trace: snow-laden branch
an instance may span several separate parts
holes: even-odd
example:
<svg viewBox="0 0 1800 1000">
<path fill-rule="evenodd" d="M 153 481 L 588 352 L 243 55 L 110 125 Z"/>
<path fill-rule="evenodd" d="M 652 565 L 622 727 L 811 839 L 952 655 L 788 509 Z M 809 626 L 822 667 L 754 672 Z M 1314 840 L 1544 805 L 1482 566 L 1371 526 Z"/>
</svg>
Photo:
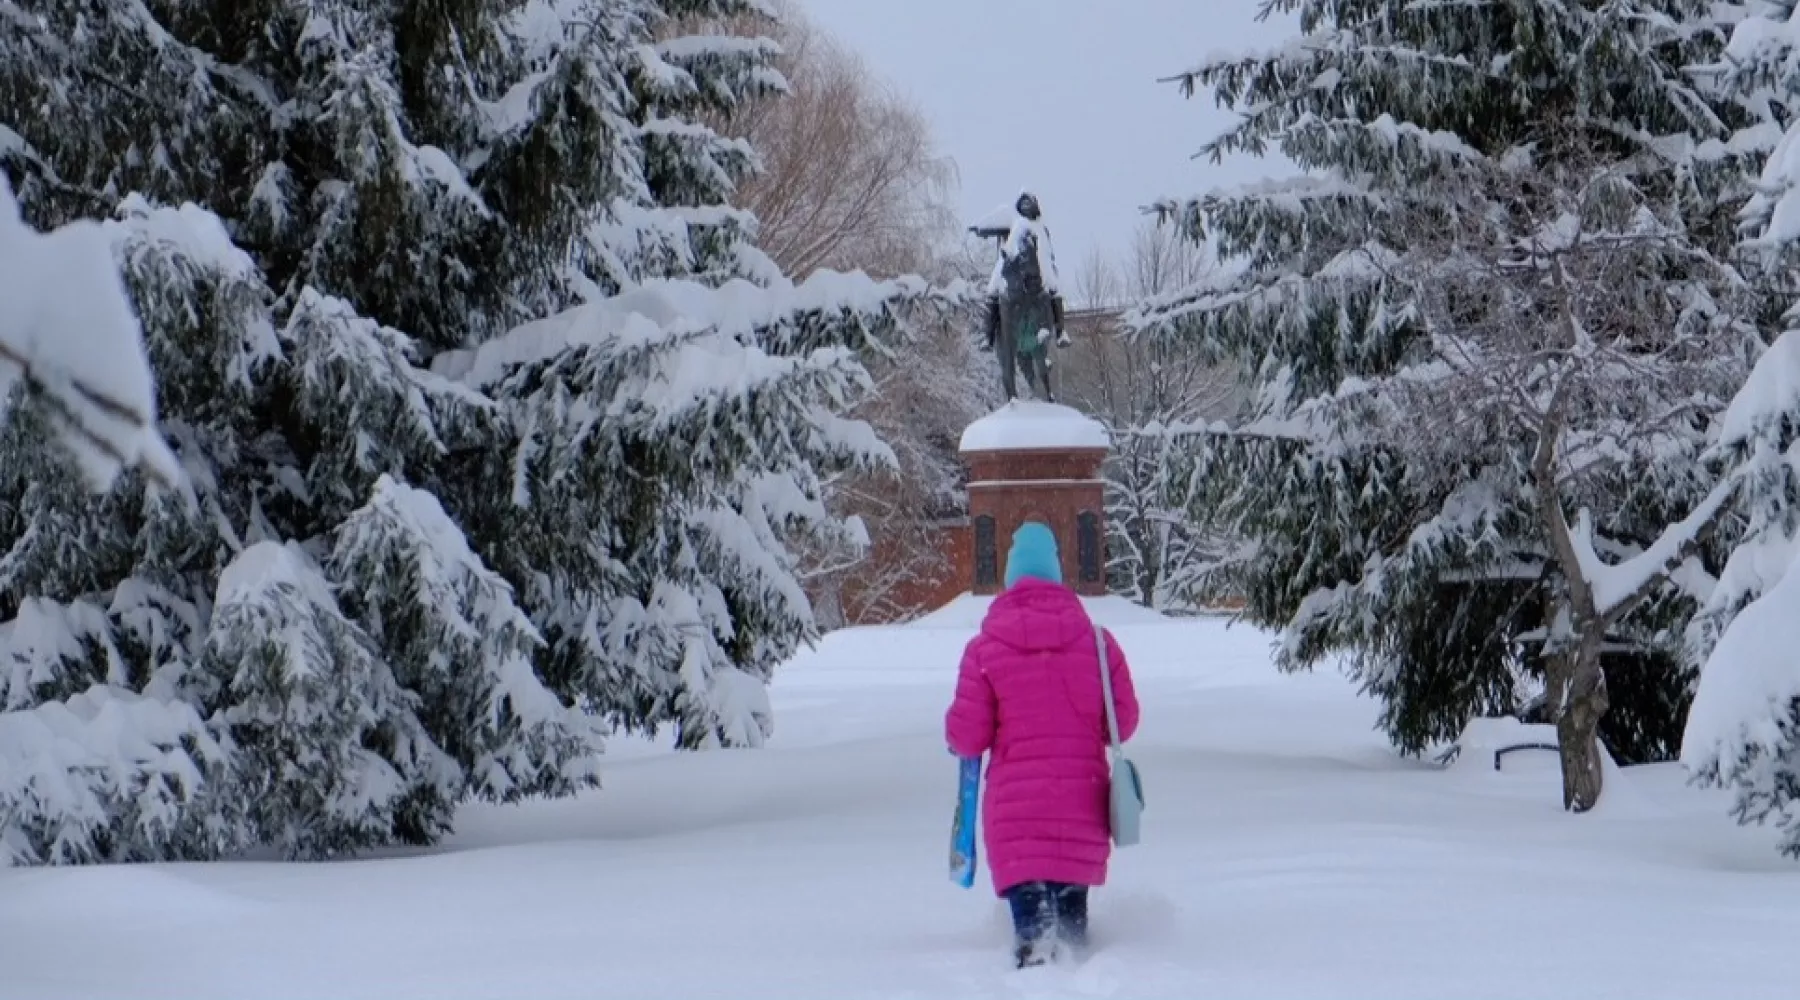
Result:
<svg viewBox="0 0 1800 1000">
<path fill-rule="evenodd" d="M 123 468 L 141 464 L 151 477 L 167 485 L 180 479 L 177 462 L 156 430 L 153 378 L 136 316 L 112 254 L 110 238 L 99 224 L 83 221 L 40 234 L 24 224 L 6 177 L 0 174 L 0 396 L 19 378 L 42 391 L 64 440 L 95 487 L 105 489 Z"/>
<path fill-rule="evenodd" d="M 1605 563 L 1596 550 L 1592 515 L 1586 507 L 1580 510 L 1571 534 L 1580 573 L 1592 590 L 1595 614 L 1613 622 L 1623 617 L 1661 581 L 1677 571 L 1700 545 L 1704 534 L 1712 526 L 1743 482 L 1738 475 L 1724 477 L 1681 521 L 1667 526 L 1654 543 L 1640 553 L 1619 563 Z"/>
</svg>

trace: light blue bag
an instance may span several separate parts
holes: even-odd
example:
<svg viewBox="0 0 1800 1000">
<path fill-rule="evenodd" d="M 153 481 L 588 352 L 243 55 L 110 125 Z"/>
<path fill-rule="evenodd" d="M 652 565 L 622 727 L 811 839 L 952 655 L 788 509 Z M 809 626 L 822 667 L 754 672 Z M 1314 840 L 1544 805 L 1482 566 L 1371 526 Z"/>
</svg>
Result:
<svg viewBox="0 0 1800 1000">
<path fill-rule="evenodd" d="M 1098 652 L 1110 744 L 1111 768 L 1109 787 L 1109 818 L 1112 841 L 1119 847 L 1138 845 L 1140 838 L 1140 820 L 1144 805 L 1142 782 L 1137 767 L 1124 754 L 1120 738 L 1114 697 L 1110 675 L 1110 662 L 1104 633 L 1097 625 L 1094 630 Z"/>
</svg>

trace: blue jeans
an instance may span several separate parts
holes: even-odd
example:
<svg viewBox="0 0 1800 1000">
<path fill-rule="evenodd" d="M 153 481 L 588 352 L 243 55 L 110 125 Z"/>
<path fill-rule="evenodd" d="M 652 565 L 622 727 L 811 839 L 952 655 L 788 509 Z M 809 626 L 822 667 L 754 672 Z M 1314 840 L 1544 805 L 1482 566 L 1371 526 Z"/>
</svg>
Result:
<svg viewBox="0 0 1800 1000">
<path fill-rule="evenodd" d="M 1064 883 L 1039 881 L 1020 884 L 1009 889 L 1005 894 L 1011 909 L 1017 942 L 1021 945 L 1036 945 L 1053 935 L 1063 942 L 1076 947 L 1085 947 L 1087 939 L 1087 909 L 1088 887 Z"/>
</svg>

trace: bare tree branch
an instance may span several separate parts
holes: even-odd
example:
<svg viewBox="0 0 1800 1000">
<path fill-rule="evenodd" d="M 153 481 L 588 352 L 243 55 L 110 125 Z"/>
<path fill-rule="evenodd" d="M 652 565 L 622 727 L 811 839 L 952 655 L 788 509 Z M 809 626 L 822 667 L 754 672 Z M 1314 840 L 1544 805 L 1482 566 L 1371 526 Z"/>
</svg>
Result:
<svg viewBox="0 0 1800 1000">
<path fill-rule="evenodd" d="M 947 247 L 956 227 L 951 202 L 956 176 L 953 162 L 934 153 L 929 126 L 922 113 L 874 77 L 861 59 L 809 20 L 792 0 L 780 0 L 774 37 L 785 52 L 777 64 L 790 85 L 787 95 L 752 102 L 711 124 L 726 136 L 748 140 L 760 153 L 764 170 L 741 185 L 736 202 L 759 218 L 758 246 L 791 276 L 799 280 L 817 269 L 863 270 L 877 277 L 924 272 Z"/>
</svg>

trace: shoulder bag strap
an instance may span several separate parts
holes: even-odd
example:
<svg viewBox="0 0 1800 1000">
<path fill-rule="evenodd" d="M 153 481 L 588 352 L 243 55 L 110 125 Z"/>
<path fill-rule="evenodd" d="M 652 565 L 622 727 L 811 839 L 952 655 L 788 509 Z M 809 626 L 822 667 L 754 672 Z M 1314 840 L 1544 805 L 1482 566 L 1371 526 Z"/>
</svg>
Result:
<svg viewBox="0 0 1800 1000">
<path fill-rule="evenodd" d="M 1111 747 L 1116 754 L 1120 749 L 1120 741 L 1115 702 L 1110 675 L 1110 666 L 1108 650 L 1104 632 L 1097 624 L 1094 629 L 1103 693 L 1103 699 Z"/>
</svg>

